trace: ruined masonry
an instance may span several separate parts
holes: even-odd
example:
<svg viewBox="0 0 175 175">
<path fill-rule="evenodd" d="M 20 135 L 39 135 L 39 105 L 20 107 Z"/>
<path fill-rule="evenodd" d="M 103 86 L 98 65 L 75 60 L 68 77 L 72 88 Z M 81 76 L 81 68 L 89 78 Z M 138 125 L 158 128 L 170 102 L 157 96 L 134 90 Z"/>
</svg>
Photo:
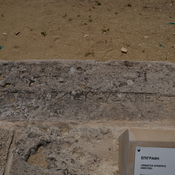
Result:
<svg viewBox="0 0 175 175">
<path fill-rule="evenodd" d="M 105 63 L 101 63 L 93 61 L 63 60 L 55 60 L 51 61 L 28 61 L 12 62 L 0 61 L 0 175 L 106 175 L 119 175 L 118 162 L 118 138 L 127 128 L 146 128 L 173 129 L 175 125 L 175 64 L 159 62 L 140 62 L 118 61 L 110 61 Z"/>
</svg>

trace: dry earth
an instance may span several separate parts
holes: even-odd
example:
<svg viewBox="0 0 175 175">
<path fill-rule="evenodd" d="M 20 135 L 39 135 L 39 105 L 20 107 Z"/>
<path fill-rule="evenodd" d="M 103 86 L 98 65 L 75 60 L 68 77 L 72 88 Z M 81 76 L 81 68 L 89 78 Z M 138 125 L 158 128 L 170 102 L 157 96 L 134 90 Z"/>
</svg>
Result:
<svg viewBox="0 0 175 175">
<path fill-rule="evenodd" d="M 128 0 L 46 0 L 0 0 L 0 60 L 16 60 L 39 59 L 45 60 L 54 59 L 70 59 L 93 60 L 99 61 L 116 60 L 128 60 L 151 61 L 164 61 L 175 62 L 174 56 L 175 52 L 175 4 L 174 0 L 136 0 L 134 1 Z M 127 53 L 121 53 L 121 47 L 127 48 Z"/>
</svg>

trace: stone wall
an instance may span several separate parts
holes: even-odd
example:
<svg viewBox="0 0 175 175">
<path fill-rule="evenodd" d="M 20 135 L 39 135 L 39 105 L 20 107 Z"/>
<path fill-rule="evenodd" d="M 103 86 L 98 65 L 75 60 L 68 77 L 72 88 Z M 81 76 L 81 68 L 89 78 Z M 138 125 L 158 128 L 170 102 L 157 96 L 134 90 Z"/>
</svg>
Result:
<svg viewBox="0 0 175 175">
<path fill-rule="evenodd" d="M 118 61 L 112 61 L 104 63 L 100 63 L 93 61 L 76 61 L 57 60 L 53 61 L 30 61 L 12 62 L 0 61 L 0 120 L 0 175 L 89 175 L 118 175 L 118 137 L 128 128 L 136 127 L 149 128 L 173 129 L 175 125 L 175 64 L 159 62 L 140 62 Z"/>
</svg>

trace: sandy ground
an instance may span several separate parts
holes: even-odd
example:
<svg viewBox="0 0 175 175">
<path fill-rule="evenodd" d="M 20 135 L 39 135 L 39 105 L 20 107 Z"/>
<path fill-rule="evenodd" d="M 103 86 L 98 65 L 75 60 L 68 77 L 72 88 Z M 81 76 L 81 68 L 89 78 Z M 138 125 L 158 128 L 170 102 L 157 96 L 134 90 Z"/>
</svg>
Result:
<svg viewBox="0 0 175 175">
<path fill-rule="evenodd" d="M 116 60 L 128 60 L 151 61 L 164 61 L 175 62 L 175 0 L 97 0 L 17 0 L 0 0 L 0 60 L 17 60 L 40 59 L 44 60 L 55 59 L 70 59 L 93 60 L 99 61 Z M 127 48 L 127 53 L 121 53 L 121 47 Z"/>
</svg>

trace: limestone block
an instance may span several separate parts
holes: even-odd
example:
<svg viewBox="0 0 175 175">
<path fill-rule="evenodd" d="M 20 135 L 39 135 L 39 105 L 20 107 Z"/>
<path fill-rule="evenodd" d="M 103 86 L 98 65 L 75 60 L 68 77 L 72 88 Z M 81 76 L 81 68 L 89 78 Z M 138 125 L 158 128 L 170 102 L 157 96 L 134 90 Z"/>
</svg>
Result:
<svg viewBox="0 0 175 175">
<path fill-rule="evenodd" d="M 175 113 L 175 74 L 173 73 L 175 70 L 175 64 L 171 63 L 151 62 L 112 61 L 104 63 L 98 63 L 94 61 L 62 60 L 58 60 L 54 61 L 40 61 L 0 62 L 0 101 L 1 111 L 0 120 L 13 121 L 22 120 L 63 121 L 85 121 L 105 119 L 126 120 L 138 121 L 147 120 L 151 121 L 164 120 L 170 120 L 174 119 Z"/>
<path fill-rule="evenodd" d="M 118 170 L 117 161 L 117 141 L 117 132 L 113 132 L 110 128 L 100 126 L 100 127 L 88 125 L 88 126 L 79 125 L 75 125 L 70 123 L 59 123 L 55 124 L 38 124 L 34 125 L 28 124 L 22 127 L 18 131 L 15 137 L 15 142 L 13 146 L 13 154 L 12 158 L 11 167 L 9 167 L 9 175 L 17 175 L 21 174 L 28 175 L 33 175 L 35 174 L 40 175 L 46 174 L 53 175 L 78 175 L 99 174 L 103 175 L 110 174 L 117 174 Z"/>
<path fill-rule="evenodd" d="M 171 148 L 175 148 L 175 130 L 155 129 L 128 129 L 120 136 L 119 141 L 119 167 L 120 175 L 134 175 L 135 151 L 136 147 L 146 147 Z"/>
<path fill-rule="evenodd" d="M 5 169 L 6 166 L 9 153 L 9 149 L 11 145 L 13 137 L 13 131 L 9 129 L 8 131 L 8 129 L 0 128 L 0 175 L 4 175 Z"/>
</svg>

